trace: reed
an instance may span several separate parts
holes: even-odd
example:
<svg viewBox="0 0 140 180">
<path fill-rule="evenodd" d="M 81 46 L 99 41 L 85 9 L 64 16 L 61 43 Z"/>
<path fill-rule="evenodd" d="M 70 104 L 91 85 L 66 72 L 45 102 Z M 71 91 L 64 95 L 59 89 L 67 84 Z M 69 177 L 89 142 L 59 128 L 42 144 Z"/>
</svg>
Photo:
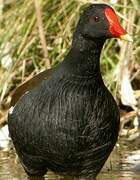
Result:
<svg viewBox="0 0 140 180">
<path fill-rule="evenodd" d="M 8 105 L 10 101 L 10 96 L 13 89 L 29 78 L 40 72 L 47 68 L 52 68 L 62 61 L 70 47 L 72 34 L 83 6 L 93 1 L 90 0 L 23 0 L 17 1 L 13 0 L 11 1 L 3 1 L 9 3 L 0 5 L 0 117 L 3 117 L 8 108 Z M 116 40 L 109 40 L 106 44 L 102 55 L 101 68 L 105 83 L 119 102 L 121 98 L 121 85 L 122 73 L 125 67 L 123 62 L 127 62 L 130 77 L 129 78 L 132 85 L 133 89 L 138 91 L 140 88 L 140 25 L 140 11 L 139 13 L 140 5 L 139 0 L 113 0 L 99 1 L 94 1 L 95 2 L 103 2 L 112 5 L 116 10 L 122 21 L 123 26 L 126 28 L 133 37 L 134 41 L 130 46 L 127 42 L 123 42 Z M 128 52 L 132 53 L 128 55 L 126 60 L 126 55 Z M 140 93 L 137 93 L 139 98 L 140 97 Z"/>
</svg>

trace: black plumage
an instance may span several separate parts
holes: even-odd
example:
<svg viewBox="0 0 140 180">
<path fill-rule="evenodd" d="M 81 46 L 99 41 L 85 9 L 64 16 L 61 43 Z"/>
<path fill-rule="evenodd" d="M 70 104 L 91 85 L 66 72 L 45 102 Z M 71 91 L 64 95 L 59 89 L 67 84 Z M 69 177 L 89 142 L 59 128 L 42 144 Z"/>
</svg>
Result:
<svg viewBox="0 0 140 180">
<path fill-rule="evenodd" d="M 72 47 L 62 63 L 59 64 L 48 80 L 44 80 L 40 85 L 23 95 L 14 107 L 13 112 L 9 113 L 8 122 L 10 134 L 17 153 L 22 164 L 26 172 L 31 176 L 42 176 L 50 169 L 55 172 L 78 176 L 83 176 L 87 179 L 95 179 L 97 175 L 100 171 L 112 150 L 117 140 L 119 128 L 119 113 L 117 105 L 111 94 L 107 89 L 104 84 L 101 76 L 99 60 L 101 51 L 105 40 L 113 36 L 109 30 L 109 23 L 104 14 L 104 9 L 110 7 L 103 4 L 97 4 L 95 5 L 90 5 L 84 12 L 80 19 L 73 37 Z"/>
</svg>

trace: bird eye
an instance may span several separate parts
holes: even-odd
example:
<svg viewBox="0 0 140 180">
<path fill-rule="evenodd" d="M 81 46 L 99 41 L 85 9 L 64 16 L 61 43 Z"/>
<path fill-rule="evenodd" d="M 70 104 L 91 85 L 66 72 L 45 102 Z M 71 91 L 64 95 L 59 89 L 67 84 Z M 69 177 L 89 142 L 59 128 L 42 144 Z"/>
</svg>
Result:
<svg viewBox="0 0 140 180">
<path fill-rule="evenodd" d="M 99 17 L 97 16 L 94 17 L 95 22 L 99 22 Z"/>
</svg>

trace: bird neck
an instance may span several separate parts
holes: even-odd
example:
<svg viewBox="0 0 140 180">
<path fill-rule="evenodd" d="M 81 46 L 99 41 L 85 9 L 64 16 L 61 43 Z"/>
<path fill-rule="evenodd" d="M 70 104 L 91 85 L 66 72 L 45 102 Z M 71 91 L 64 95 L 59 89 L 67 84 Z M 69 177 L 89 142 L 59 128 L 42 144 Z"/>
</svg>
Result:
<svg viewBox="0 0 140 180">
<path fill-rule="evenodd" d="M 94 78 L 98 75 L 99 76 L 101 76 L 100 71 L 100 56 L 102 48 L 104 44 L 105 40 L 95 39 L 89 40 L 91 39 L 87 39 L 80 35 L 76 36 L 74 34 L 74 38 L 72 43 L 72 47 L 66 58 L 64 62 L 65 66 L 70 74 L 75 78 L 79 77 L 88 79 Z"/>
</svg>

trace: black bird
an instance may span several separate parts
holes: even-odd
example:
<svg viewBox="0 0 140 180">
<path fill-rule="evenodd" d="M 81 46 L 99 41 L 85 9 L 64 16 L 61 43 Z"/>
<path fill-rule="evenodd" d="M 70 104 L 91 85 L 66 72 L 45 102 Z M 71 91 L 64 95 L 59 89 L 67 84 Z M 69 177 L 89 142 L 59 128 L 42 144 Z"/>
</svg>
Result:
<svg viewBox="0 0 140 180">
<path fill-rule="evenodd" d="M 69 52 L 62 63 L 57 66 L 51 76 L 36 87 L 24 94 L 18 101 L 14 107 L 9 111 L 8 122 L 10 135 L 21 163 L 29 176 L 43 176 L 47 171 L 49 169 L 57 173 L 70 175 L 79 177 L 81 176 L 90 180 L 95 180 L 97 175 L 100 171 L 111 152 L 117 140 L 120 120 L 118 107 L 114 99 L 111 94 L 105 86 L 101 77 L 99 60 L 101 51 L 106 39 L 115 37 L 128 40 L 132 40 L 127 33 L 120 25 L 114 10 L 110 6 L 103 4 L 91 4 L 84 12 L 81 16 L 73 36 L 73 40 L 71 48 Z"/>
</svg>

